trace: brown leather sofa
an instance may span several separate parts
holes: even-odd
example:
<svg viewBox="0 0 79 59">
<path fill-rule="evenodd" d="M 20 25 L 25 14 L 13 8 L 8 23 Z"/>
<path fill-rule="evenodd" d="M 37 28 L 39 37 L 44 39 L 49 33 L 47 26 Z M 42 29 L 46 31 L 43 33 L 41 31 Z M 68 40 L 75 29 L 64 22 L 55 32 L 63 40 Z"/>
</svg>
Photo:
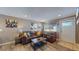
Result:
<svg viewBox="0 0 79 59">
<path fill-rule="evenodd" d="M 49 34 L 44 34 L 43 37 L 47 38 L 47 41 L 51 43 L 55 42 L 57 40 L 58 36 L 56 32 L 53 32 Z"/>
</svg>

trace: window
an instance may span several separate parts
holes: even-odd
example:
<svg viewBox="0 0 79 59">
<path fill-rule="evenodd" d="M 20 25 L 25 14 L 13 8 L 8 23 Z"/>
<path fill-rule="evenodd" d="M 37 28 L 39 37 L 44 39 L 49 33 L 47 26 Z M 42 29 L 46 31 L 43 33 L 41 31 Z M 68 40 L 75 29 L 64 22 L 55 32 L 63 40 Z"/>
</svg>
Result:
<svg viewBox="0 0 79 59">
<path fill-rule="evenodd" d="M 55 24 L 54 26 L 51 24 L 45 24 L 44 27 L 44 31 L 50 32 L 53 31 L 55 31 L 53 32 L 57 31 L 57 26 Z"/>
<path fill-rule="evenodd" d="M 72 25 L 72 22 L 64 22 L 63 21 L 62 26 L 68 26 Z"/>
</svg>

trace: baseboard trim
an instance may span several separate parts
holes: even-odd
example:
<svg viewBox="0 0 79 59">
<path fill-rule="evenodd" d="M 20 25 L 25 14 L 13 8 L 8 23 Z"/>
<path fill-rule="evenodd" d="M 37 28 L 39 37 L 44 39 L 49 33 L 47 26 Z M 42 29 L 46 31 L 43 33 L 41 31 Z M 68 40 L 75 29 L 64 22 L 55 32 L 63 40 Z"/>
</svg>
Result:
<svg viewBox="0 0 79 59">
<path fill-rule="evenodd" d="M 8 42 L 0 44 L 0 46 L 6 45 L 9 44 L 16 42 L 14 41 L 10 41 L 12 42 Z"/>
</svg>

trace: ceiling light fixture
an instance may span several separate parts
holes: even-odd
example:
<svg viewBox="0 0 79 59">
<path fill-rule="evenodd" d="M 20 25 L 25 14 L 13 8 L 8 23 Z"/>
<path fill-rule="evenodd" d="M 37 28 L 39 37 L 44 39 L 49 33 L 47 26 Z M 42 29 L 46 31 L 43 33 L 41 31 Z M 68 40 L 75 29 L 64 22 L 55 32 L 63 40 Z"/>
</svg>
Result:
<svg viewBox="0 0 79 59">
<path fill-rule="evenodd" d="M 27 15 L 24 15 L 24 17 L 27 17 Z"/>
<path fill-rule="evenodd" d="M 60 17 L 61 15 L 62 14 L 57 15 Z"/>
<path fill-rule="evenodd" d="M 44 20 L 39 20 L 39 22 L 46 22 L 45 18 Z"/>
<path fill-rule="evenodd" d="M 3 29 L 0 29 L 0 33 L 2 30 Z"/>
</svg>

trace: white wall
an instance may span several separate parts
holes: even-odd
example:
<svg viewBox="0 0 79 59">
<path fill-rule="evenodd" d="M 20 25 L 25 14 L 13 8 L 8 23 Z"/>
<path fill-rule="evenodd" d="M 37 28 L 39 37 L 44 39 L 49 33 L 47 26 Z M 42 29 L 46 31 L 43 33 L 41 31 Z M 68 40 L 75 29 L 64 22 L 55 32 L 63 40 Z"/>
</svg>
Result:
<svg viewBox="0 0 79 59">
<path fill-rule="evenodd" d="M 67 42 L 75 43 L 75 18 L 73 17 L 74 18 L 69 18 L 61 20 L 60 23 L 60 29 L 61 27 L 60 32 L 60 37 L 61 35 L 60 39 Z M 65 24 L 63 27 L 62 23 L 66 23 Z M 69 21 L 70 24 L 68 24 Z"/>
<path fill-rule="evenodd" d="M 3 30 L 1 31 L 0 32 L 0 44 L 3 43 L 9 42 L 14 40 L 19 31 L 22 31 L 20 30 L 25 31 L 30 31 L 30 25 L 31 27 L 30 23 L 33 21 L 29 21 L 21 19 L 8 17 L 3 16 L 5 17 L 1 16 L 0 19 L 0 30 Z M 6 28 L 5 19 L 10 19 L 11 20 L 15 19 L 18 23 L 18 27 L 16 28 Z"/>
<path fill-rule="evenodd" d="M 13 41 L 18 33 L 19 32 L 22 30 L 23 31 L 30 31 L 30 22 L 28 22 L 24 20 L 17 20 L 18 24 L 18 27 L 16 28 L 6 28 L 5 20 L 4 19 L 0 19 L 0 29 L 3 31 L 0 31 L 0 43 L 4 43 L 8 42 Z"/>
</svg>

